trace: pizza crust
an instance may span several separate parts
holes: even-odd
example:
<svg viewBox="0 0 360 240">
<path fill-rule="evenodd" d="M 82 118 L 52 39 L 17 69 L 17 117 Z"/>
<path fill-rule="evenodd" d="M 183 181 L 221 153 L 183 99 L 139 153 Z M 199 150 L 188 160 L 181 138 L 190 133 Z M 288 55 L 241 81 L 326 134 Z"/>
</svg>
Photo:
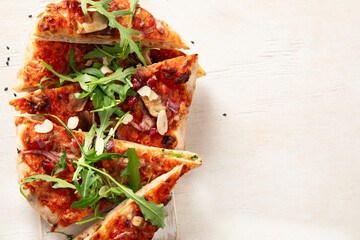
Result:
<svg viewBox="0 0 360 240">
<path fill-rule="evenodd" d="M 25 67 L 32 58 L 34 54 L 34 47 L 33 40 L 31 37 L 28 41 L 26 48 L 25 53 L 24 59 L 21 67 L 14 82 L 13 90 L 20 92 L 26 92 L 35 90 L 39 87 L 28 86 L 25 86 L 24 81 L 24 69 Z"/>
<path fill-rule="evenodd" d="M 58 214 L 54 213 L 46 206 L 41 205 L 39 201 L 38 200 L 38 194 L 36 193 L 31 193 L 29 189 L 24 185 L 23 184 L 22 189 L 23 193 L 27 196 L 27 201 L 40 216 L 45 219 L 48 223 L 52 225 L 57 223 L 58 219 Z M 19 184 L 22 182 L 27 173 L 31 172 L 31 170 L 28 165 L 22 162 L 23 155 L 22 152 L 23 146 L 19 140 L 18 143 L 18 150 L 19 152 L 16 159 L 17 163 L 16 167 L 18 176 L 18 180 Z M 25 131 L 25 126 L 24 124 L 20 124 L 15 128 L 19 136 L 24 129 Z M 62 226 L 58 226 L 58 228 L 62 228 Z"/>
<path fill-rule="evenodd" d="M 181 117 L 181 118 L 179 122 L 179 126 L 174 132 L 177 138 L 178 142 L 178 143 L 175 149 L 181 150 L 185 150 L 185 141 L 186 123 L 189 110 L 190 109 L 187 109 L 187 113 Z M 188 81 L 186 85 L 187 87 L 187 92 L 191 95 L 191 99 L 192 98 L 196 88 L 196 82 L 198 70 L 198 57 L 195 63 L 194 61 L 194 63 L 191 70 L 191 74 Z"/>
</svg>

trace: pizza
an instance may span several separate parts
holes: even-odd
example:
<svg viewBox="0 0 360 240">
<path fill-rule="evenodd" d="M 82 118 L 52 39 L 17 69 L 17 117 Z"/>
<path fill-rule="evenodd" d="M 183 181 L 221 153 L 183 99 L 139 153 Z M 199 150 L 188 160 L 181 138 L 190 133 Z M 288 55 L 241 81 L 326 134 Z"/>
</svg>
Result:
<svg viewBox="0 0 360 240">
<path fill-rule="evenodd" d="M 190 55 L 174 58 L 156 63 L 147 67 L 141 67 L 137 69 L 137 73 L 131 76 L 134 90 L 140 93 L 135 96 L 129 97 L 122 103 L 120 107 L 123 112 L 131 111 L 132 121 L 120 127 L 117 132 L 118 138 L 143 144 L 153 146 L 174 149 L 185 149 L 185 131 L 186 121 L 196 84 L 197 55 Z M 89 98 L 77 99 L 74 94 L 80 93 L 82 90 L 78 83 L 62 87 L 51 89 L 35 91 L 23 97 L 10 101 L 10 105 L 13 105 L 17 111 L 24 113 L 37 114 L 48 113 L 57 115 L 63 122 L 68 123 L 69 118 L 77 117 L 80 119 L 79 124 L 79 128 L 83 130 L 89 130 L 95 119 L 94 113 L 90 113 L 94 108 Z M 166 111 L 167 130 L 163 132 L 157 128 L 159 113 L 162 109 Z M 151 94 L 160 96 L 154 100 L 145 95 Z"/>
<path fill-rule="evenodd" d="M 79 159 L 81 154 L 78 143 L 68 133 L 65 128 L 53 124 L 51 131 L 44 133 L 38 133 L 35 128 L 44 123 L 23 117 L 18 117 L 15 123 L 20 141 L 18 148 L 18 174 L 19 182 L 22 182 L 25 178 L 41 174 L 51 175 L 56 167 L 55 166 L 60 160 L 63 151 L 67 151 L 67 162 L 70 158 Z M 23 186 L 23 190 L 28 197 L 29 202 L 40 214 L 45 219 L 57 230 L 82 220 L 85 217 L 93 213 L 93 209 L 89 207 L 82 209 L 77 209 L 70 207 L 74 202 L 81 199 L 80 195 L 75 193 L 74 189 L 56 189 L 52 188 L 50 183 L 45 181 L 38 181 L 31 183 L 27 183 Z M 201 159 L 197 154 L 181 151 L 171 151 L 159 148 L 150 147 L 120 140 L 114 140 L 106 152 L 111 153 L 119 153 L 123 154 L 130 148 L 134 148 L 140 161 L 139 171 L 142 185 L 170 171 L 177 166 L 183 165 L 180 174 L 182 175 L 192 169 L 201 165 Z M 102 160 L 96 163 L 95 167 L 101 169 L 106 169 L 106 172 L 121 182 L 122 180 L 121 173 L 127 168 L 127 163 L 125 158 L 117 158 L 113 160 Z M 55 177 L 71 182 L 75 169 L 73 165 L 68 164 L 66 168 L 59 174 Z M 82 145 L 85 140 L 85 132 L 78 131 L 73 133 Z M 100 210 L 101 209 L 111 206 L 111 202 L 105 200 L 101 202 Z"/>
<path fill-rule="evenodd" d="M 106 44 L 111 44 L 120 40 L 120 33 L 110 26 L 109 20 L 93 8 L 89 8 L 87 18 L 82 10 L 81 1 L 77 0 L 65 0 L 55 3 L 49 4 L 44 12 L 40 14 L 38 22 L 36 24 L 33 34 L 37 39 L 66 42 L 81 43 Z M 136 41 L 139 37 L 144 47 L 155 47 L 165 49 L 175 49 L 179 48 L 186 49 L 190 49 L 182 40 L 179 34 L 172 30 L 168 24 L 163 21 L 157 19 L 150 13 L 143 8 L 137 5 L 135 9 L 131 23 L 129 15 L 121 17 L 117 17 L 113 19 L 117 23 L 125 27 L 131 24 L 130 28 L 139 32 L 138 36 L 135 35 L 131 37 Z M 110 3 L 108 12 L 118 12 L 122 10 L 130 10 L 130 4 L 128 0 L 115 0 Z"/>
<path fill-rule="evenodd" d="M 75 223 L 80 224 L 90 221 L 97 222 L 75 239 L 152 239 L 158 228 L 163 228 L 166 215 L 164 205 L 170 200 L 171 192 L 180 176 L 201 165 L 202 160 L 197 154 L 181 150 L 185 150 L 185 129 L 187 118 L 196 86 L 196 79 L 207 74 L 198 64 L 198 54 L 188 55 L 178 49 L 189 49 L 178 34 L 165 22 L 157 19 L 138 4 L 138 0 L 62 0 L 48 5 L 39 16 L 26 50 L 25 59 L 15 82 L 15 90 L 29 92 L 23 96 L 9 102 L 16 110 L 28 115 L 15 118 L 15 123 L 18 135 L 17 168 L 20 190 L 34 209 L 52 226 L 51 231 L 60 230 Z"/>
<path fill-rule="evenodd" d="M 94 224 L 78 236 L 73 239 L 76 240 L 81 240 L 88 239 L 86 240 L 103 239 L 103 240 L 110 239 L 152 239 L 159 227 L 152 225 L 150 221 L 145 221 L 144 217 L 135 202 L 129 199 L 130 200 L 125 201 L 120 204 L 110 212 L 108 214 L 105 219 Z M 137 192 L 138 195 L 142 196 L 151 201 L 157 203 L 166 203 L 171 198 L 170 194 L 181 174 L 183 165 L 179 165 L 169 172 L 157 178 Z"/>
<path fill-rule="evenodd" d="M 75 61 L 77 69 L 81 70 L 94 64 L 95 62 L 100 63 L 104 60 L 101 58 L 91 58 L 86 55 L 96 49 L 97 45 L 91 44 L 85 44 L 62 42 L 57 42 L 42 40 L 32 39 L 28 44 L 23 65 L 18 73 L 14 88 L 18 91 L 32 91 L 39 88 L 38 84 L 40 83 L 43 77 L 46 77 L 54 79 L 58 81 L 58 77 L 42 66 L 42 61 L 47 63 L 53 66 L 54 70 L 62 74 L 69 74 L 72 70 L 69 63 L 69 58 L 71 50 L 73 49 L 75 53 Z M 159 48 L 144 50 L 142 54 L 147 64 L 149 65 L 181 56 L 186 56 L 186 54 L 179 50 L 175 49 L 162 49 Z M 141 64 L 140 60 L 134 54 L 130 54 L 129 59 L 118 59 L 118 64 L 124 67 Z M 56 87 L 55 83 L 49 79 L 49 80 L 42 82 L 43 89 Z M 207 73 L 198 65 L 198 69 L 197 78 L 202 77 Z M 100 48 L 105 45 L 99 45 Z"/>
</svg>

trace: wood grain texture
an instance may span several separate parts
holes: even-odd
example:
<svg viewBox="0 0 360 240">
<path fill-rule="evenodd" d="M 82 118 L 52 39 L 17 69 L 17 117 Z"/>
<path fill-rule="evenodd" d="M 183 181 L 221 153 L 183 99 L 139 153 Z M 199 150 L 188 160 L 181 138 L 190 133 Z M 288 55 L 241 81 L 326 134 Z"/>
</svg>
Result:
<svg viewBox="0 0 360 240">
<path fill-rule="evenodd" d="M 360 238 L 360 137 L 360 14 L 360 1 L 350 0 L 293 1 L 289 0 L 244 0 L 240 1 L 200 0 L 165 1 L 141 0 L 142 5 L 159 18 L 165 20 L 189 42 L 193 52 L 200 53 L 200 63 L 208 73 L 207 77 L 199 80 L 187 126 L 187 150 L 200 153 L 204 159 L 202 167 L 183 177 L 175 189 L 176 195 L 180 239 L 207 239 L 280 240 L 299 239 L 354 240 Z M 2 74 L 0 89 L 1 124 L 0 149 L 0 183 L 4 192 L 0 200 L 0 239 L 37 239 L 38 233 L 36 215 L 19 193 L 15 173 L 15 133 L 12 117 L 15 113 L 6 103 L 13 97 L 12 91 L 5 92 L 1 89 L 10 86 L 23 57 L 24 41 L 34 20 L 28 18 L 29 13 L 35 16 L 43 2 L 38 0 L 16 1 L 1 0 L 0 16 L 0 70 Z M 6 66 L 7 56 L 11 57 L 10 66 Z"/>
</svg>

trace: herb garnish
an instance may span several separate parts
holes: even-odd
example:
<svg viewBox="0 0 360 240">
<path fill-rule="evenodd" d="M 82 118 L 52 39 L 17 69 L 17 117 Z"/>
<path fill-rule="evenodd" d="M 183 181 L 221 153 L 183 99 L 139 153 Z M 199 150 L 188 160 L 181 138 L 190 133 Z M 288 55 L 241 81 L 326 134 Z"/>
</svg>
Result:
<svg viewBox="0 0 360 240">
<path fill-rule="evenodd" d="M 169 151 L 168 154 L 175 157 L 180 158 L 184 158 L 184 154 L 182 153 L 176 153 L 172 151 Z"/>
<path fill-rule="evenodd" d="M 68 165 L 67 160 L 67 154 L 65 150 L 64 149 L 62 157 L 61 158 L 60 162 L 56 163 L 54 167 L 54 170 L 56 167 L 60 167 L 51 175 L 55 175 L 61 172 L 66 169 L 67 165 Z"/>
<path fill-rule="evenodd" d="M 74 51 L 72 48 L 70 55 L 70 64 L 74 72 L 68 75 L 64 75 L 57 72 L 49 64 L 42 62 L 43 66 L 59 78 L 61 85 L 65 82 L 70 82 L 79 83 L 83 91 L 83 92 L 76 94 L 77 99 L 83 98 L 89 96 L 93 103 L 95 109 L 91 112 L 98 112 L 100 120 L 100 126 L 94 130 L 97 134 L 96 151 L 98 155 L 102 153 L 107 142 L 105 137 L 104 131 L 115 122 L 109 120 L 114 113 L 118 116 L 117 120 L 121 121 L 124 114 L 117 105 L 124 101 L 127 96 L 133 96 L 137 93 L 131 89 L 132 87 L 130 80 L 131 75 L 136 74 L 137 70 L 132 67 L 125 69 L 118 67 L 112 75 L 106 77 L 101 71 L 95 68 L 87 68 L 80 71 L 76 69 L 74 57 Z M 118 98 L 114 97 L 117 93 Z"/>
<path fill-rule="evenodd" d="M 98 13 L 106 17 L 109 21 L 109 26 L 117 29 L 120 33 L 120 40 L 119 47 L 123 50 L 124 54 L 127 52 L 131 53 L 135 53 L 141 62 L 146 66 L 145 60 L 141 53 L 139 46 L 135 43 L 131 36 L 138 36 L 139 32 L 135 30 L 130 28 L 132 23 L 132 19 L 135 12 L 136 5 L 137 5 L 139 0 L 130 0 L 130 10 L 121 10 L 109 12 L 108 9 L 110 8 L 109 4 L 113 0 L 101 0 L 96 2 L 91 0 L 81 0 L 81 7 L 83 12 L 86 18 L 88 16 L 88 12 L 87 7 L 88 4 L 96 9 Z M 123 26 L 115 19 L 118 17 L 122 17 L 130 14 L 129 29 Z"/>
</svg>

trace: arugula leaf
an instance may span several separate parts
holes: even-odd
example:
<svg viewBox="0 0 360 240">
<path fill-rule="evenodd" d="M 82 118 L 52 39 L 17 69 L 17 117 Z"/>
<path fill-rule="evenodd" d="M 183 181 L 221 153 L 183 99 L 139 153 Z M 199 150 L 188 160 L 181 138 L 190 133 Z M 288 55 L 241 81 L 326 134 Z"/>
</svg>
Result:
<svg viewBox="0 0 360 240">
<path fill-rule="evenodd" d="M 55 182 L 55 184 L 51 187 L 54 188 L 67 188 L 76 189 L 76 187 L 72 184 L 62 179 L 56 178 L 48 175 L 38 174 L 40 175 L 36 175 L 28 177 L 23 180 L 20 185 L 20 191 L 25 198 L 29 197 L 27 196 L 26 196 L 22 190 L 22 186 L 23 184 L 33 182 L 37 180 L 44 180 L 48 182 Z"/>
<path fill-rule="evenodd" d="M 190 158 L 194 160 L 198 159 L 198 156 L 197 155 L 194 155 Z"/>
<path fill-rule="evenodd" d="M 84 153 L 87 154 L 91 148 L 92 146 L 93 140 L 95 136 L 95 133 L 96 123 L 94 123 L 87 134 L 86 133 L 84 144 Z"/>
<path fill-rule="evenodd" d="M 101 78 L 105 76 L 99 69 L 92 67 L 94 68 L 86 68 L 81 71 L 81 73 L 86 74 L 88 74 L 94 76 L 98 78 Z"/>
<path fill-rule="evenodd" d="M 96 62 L 93 64 L 93 68 L 100 69 L 103 65 L 104 64 Z"/>
<path fill-rule="evenodd" d="M 180 158 L 184 158 L 184 157 L 183 153 L 176 153 L 172 151 L 169 151 L 168 154 L 175 157 Z"/>
<path fill-rule="evenodd" d="M 132 38 L 132 35 L 139 35 L 139 32 L 130 28 L 127 28 L 121 25 L 116 19 L 116 17 L 121 16 L 130 15 L 132 19 L 134 13 L 136 5 L 138 1 L 131 0 L 130 3 L 133 11 L 125 11 L 123 10 L 112 12 L 107 11 L 107 4 L 112 1 L 101 1 L 97 2 L 90 0 L 81 0 L 82 8 L 84 15 L 87 16 L 87 3 L 95 8 L 96 8 L 97 12 L 106 17 L 109 21 L 109 26 L 117 29 L 120 33 L 120 47 L 125 48 L 129 48 L 129 53 L 135 53 L 141 62 L 146 66 L 146 62 L 144 58 L 141 53 L 140 49 L 137 45 Z M 128 22 L 131 23 L 131 21 Z"/>
<path fill-rule="evenodd" d="M 67 165 L 67 154 L 65 150 L 61 151 L 63 152 L 63 156 L 62 154 L 60 162 L 56 163 L 54 167 L 55 170 L 55 167 L 60 167 L 55 171 L 54 175 L 55 175 L 61 172 L 65 169 L 66 169 Z"/>
<path fill-rule="evenodd" d="M 95 129 L 97 137 L 95 145 L 96 147 L 97 155 L 98 155 L 102 154 L 105 146 L 105 141 L 101 142 L 100 139 L 104 140 L 105 134 L 104 136 L 104 132 L 113 122 L 114 121 L 109 121 L 110 116 L 114 113 L 116 109 L 112 108 L 108 109 L 98 113 L 100 120 L 100 127 Z M 102 143 L 102 147 L 101 145 Z"/>
<path fill-rule="evenodd" d="M 118 81 L 123 81 L 121 82 L 125 83 L 125 78 L 130 75 L 136 74 L 137 72 L 137 70 L 135 68 L 131 67 L 124 70 L 121 68 L 117 69 L 112 75 L 93 81 L 87 83 L 87 85 L 102 84 L 107 84 L 111 82 Z"/>
<path fill-rule="evenodd" d="M 131 11 L 129 23 L 128 27 L 130 28 L 132 25 L 132 20 L 135 13 L 136 7 L 138 4 L 139 0 L 132 0 L 134 1 L 130 1 L 130 13 Z"/>
<path fill-rule="evenodd" d="M 100 205 L 101 204 L 96 204 L 96 206 L 94 208 L 94 217 L 90 219 L 83 221 L 74 223 L 77 225 L 81 225 L 84 224 L 88 222 L 94 221 L 100 219 L 101 219 L 101 220 L 105 218 L 102 217 L 97 215 Z"/>
<path fill-rule="evenodd" d="M 152 177 L 153 173 L 152 171 L 151 173 L 146 184 L 146 185 L 149 184 L 150 181 Z"/>
<path fill-rule="evenodd" d="M 53 68 L 52 66 L 48 64 L 43 61 L 41 61 L 42 65 L 56 76 L 59 77 L 61 86 L 65 81 L 68 81 L 73 82 L 73 79 L 71 77 L 61 74 L 57 73 Z"/>
<path fill-rule="evenodd" d="M 44 94 L 42 84 L 44 81 L 51 80 L 59 87 L 61 87 L 61 86 L 55 79 L 44 76 L 37 85 L 41 91 L 44 96 L 45 96 L 45 92 Z"/>
<path fill-rule="evenodd" d="M 125 194 L 125 196 L 131 199 L 138 205 L 141 210 L 143 215 L 144 215 L 145 220 L 150 220 L 152 224 L 162 228 L 165 226 L 164 220 L 167 215 L 167 213 L 164 208 L 164 204 L 157 204 L 153 202 L 149 201 L 146 200 L 143 196 L 139 196 L 134 193 L 133 190 L 119 183 L 110 175 L 105 172 L 100 170 L 85 163 L 83 163 L 77 162 L 76 164 L 92 170 L 107 177 L 108 178 L 118 187 L 121 192 Z"/>
<path fill-rule="evenodd" d="M 129 48 L 125 47 L 121 47 L 119 43 L 114 43 L 114 45 L 113 46 L 103 45 L 102 44 L 100 48 L 98 45 L 95 45 L 96 48 L 92 51 L 88 53 L 84 56 L 84 59 L 91 59 L 98 58 L 109 57 L 115 60 L 114 63 L 117 62 L 117 59 L 128 59 L 129 61 L 129 55 L 130 53 Z"/>
<path fill-rule="evenodd" d="M 134 192 L 138 191 L 141 187 L 141 181 L 139 169 L 140 165 L 140 162 L 137 156 L 136 152 L 134 148 L 128 148 L 126 154 L 125 152 L 125 156 L 129 158 L 128 164 L 125 170 L 121 173 L 121 177 L 123 177 L 128 175 L 129 179 L 128 184 Z"/>
<path fill-rule="evenodd" d="M 73 49 L 72 48 L 70 54 L 69 59 L 69 63 L 71 68 L 72 68 L 75 73 L 80 74 L 80 73 L 77 69 L 75 63 L 75 50 Z"/>
<path fill-rule="evenodd" d="M 93 201 L 97 198 L 98 193 L 96 190 L 96 186 L 94 186 L 94 183 L 101 177 L 98 175 L 94 174 L 93 170 L 85 169 L 81 171 L 81 176 L 82 182 L 80 186 L 78 182 L 79 181 L 74 181 L 77 190 L 81 196 L 81 200 L 77 201 L 70 206 L 74 208 L 78 208 L 82 209 L 92 205 L 92 204 L 96 202 L 97 201 Z"/>
<path fill-rule="evenodd" d="M 121 158 L 127 157 L 123 154 L 117 153 L 103 153 L 99 155 L 95 155 L 97 154 L 94 152 L 93 153 L 86 155 L 86 160 L 91 163 L 95 163 L 102 160 L 108 160 L 110 161 L 115 159 L 118 158 L 123 157 Z"/>
<path fill-rule="evenodd" d="M 86 169 L 85 168 L 82 172 L 81 176 L 82 180 L 82 183 L 79 188 L 78 191 L 82 197 L 83 198 L 85 198 L 90 195 L 89 192 L 90 188 L 94 182 L 98 180 L 99 178 L 99 176 L 98 175 L 94 175 L 94 172 L 90 170 Z"/>
</svg>

